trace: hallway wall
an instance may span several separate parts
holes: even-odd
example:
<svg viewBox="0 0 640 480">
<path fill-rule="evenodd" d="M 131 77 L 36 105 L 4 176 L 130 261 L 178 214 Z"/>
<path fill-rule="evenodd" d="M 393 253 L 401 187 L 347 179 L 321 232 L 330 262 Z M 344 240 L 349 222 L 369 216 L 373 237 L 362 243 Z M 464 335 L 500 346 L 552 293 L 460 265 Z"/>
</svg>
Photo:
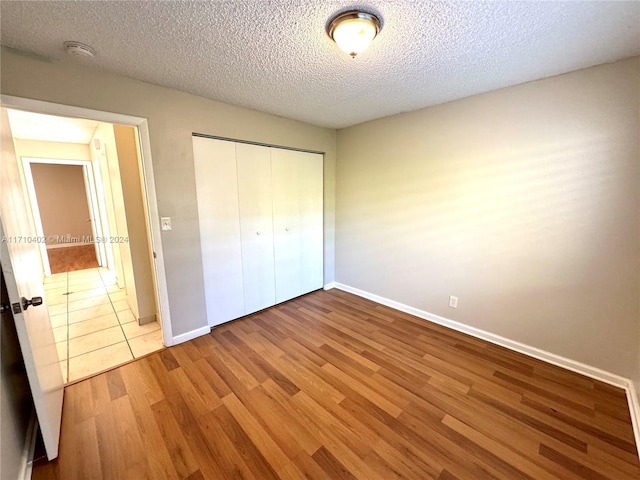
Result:
<svg viewBox="0 0 640 480">
<path fill-rule="evenodd" d="M 157 311 L 156 304 L 156 296 L 151 253 L 150 252 L 151 245 L 148 235 L 148 224 L 146 214 L 146 203 L 143 194 L 143 185 L 138 156 L 136 128 L 129 126 L 113 125 L 121 180 L 128 235 L 128 243 L 131 254 L 132 272 L 133 278 L 127 280 L 127 298 L 131 295 L 130 290 L 133 289 L 136 301 L 135 309 L 130 303 L 131 308 L 137 315 L 141 324 L 156 320 Z"/>
</svg>

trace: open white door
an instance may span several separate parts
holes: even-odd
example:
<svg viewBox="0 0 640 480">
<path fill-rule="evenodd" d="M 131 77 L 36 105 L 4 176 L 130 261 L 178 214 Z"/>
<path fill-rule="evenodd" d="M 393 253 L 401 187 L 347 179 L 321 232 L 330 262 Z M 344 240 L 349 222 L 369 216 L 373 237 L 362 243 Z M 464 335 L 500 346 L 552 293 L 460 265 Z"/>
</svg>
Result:
<svg viewBox="0 0 640 480">
<path fill-rule="evenodd" d="M 48 458 L 56 458 L 58 453 L 64 386 L 52 329 L 46 304 L 35 306 L 37 297 L 44 298 L 43 272 L 33 226 L 23 190 L 6 109 L 1 108 L 0 207 L 0 262 L 5 279 L 19 341 Z M 33 300 L 34 306 L 24 305 L 23 300 Z"/>
</svg>

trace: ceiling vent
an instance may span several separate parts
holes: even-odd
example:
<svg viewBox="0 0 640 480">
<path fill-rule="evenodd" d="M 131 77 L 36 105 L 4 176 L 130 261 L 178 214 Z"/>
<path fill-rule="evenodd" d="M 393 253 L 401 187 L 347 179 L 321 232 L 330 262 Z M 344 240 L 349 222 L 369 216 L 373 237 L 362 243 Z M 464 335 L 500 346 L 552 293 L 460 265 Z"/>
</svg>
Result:
<svg viewBox="0 0 640 480">
<path fill-rule="evenodd" d="M 64 46 L 67 53 L 74 56 L 85 58 L 94 58 L 95 54 L 94 50 L 89 46 L 85 44 L 79 42 L 73 41 L 64 42 Z"/>
</svg>

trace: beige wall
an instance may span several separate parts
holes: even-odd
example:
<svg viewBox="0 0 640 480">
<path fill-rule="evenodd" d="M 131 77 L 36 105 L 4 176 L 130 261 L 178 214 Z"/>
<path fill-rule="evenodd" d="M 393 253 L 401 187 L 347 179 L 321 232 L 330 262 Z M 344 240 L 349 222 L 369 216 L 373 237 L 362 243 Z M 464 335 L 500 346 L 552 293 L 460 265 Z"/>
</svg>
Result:
<svg viewBox="0 0 640 480">
<path fill-rule="evenodd" d="M 341 130 L 338 135 L 339 167 L 335 173 L 335 131 L 312 126 L 147 84 L 68 62 L 43 62 L 2 50 L 0 83 L 4 94 L 133 115 L 148 118 L 160 216 L 172 216 L 173 231 L 162 233 L 174 336 L 206 325 L 191 139 L 191 132 L 325 151 L 325 282 L 333 281 L 334 179 L 337 174 L 338 221 L 335 280 L 564 356 L 640 380 L 639 351 L 640 324 L 638 256 L 640 233 L 638 202 L 638 59 L 623 61 L 510 88 Z M 449 294 L 461 297 L 457 311 L 446 306 Z"/>
<path fill-rule="evenodd" d="M 129 126 L 113 125 L 125 210 L 128 235 L 128 243 L 131 254 L 136 303 L 135 308 L 139 320 L 144 323 L 155 320 L 156 312 L 156 302 L 154 282 L 150 253 L 150 244 L 147 232 L 148 225 L 145 213 L 146 206 L 142 192 L 142 180 L 138 155 L 136 129 Z M 127 297 L 131 296 L 129 292 L 131 281 L 127 279 Z"/>
<path fill-rule="evenodd" d="M 47 244 L 74 243 L 89 243 L 92 236 L 92 227 L 89 221 L 90 215 L 84 180 L 83 167 L 79 165 L 68 165 L 37 163 L 31 163 L 31 169 L 44 235 L 47 239 Z"/>
<path fill-rule="evenodd" d="M 639 196 L 640 152 L 638 135 L 640 62 L 635 58 L 509 88 L 348 128 L 338 132 L 336 255 L 336 281 L 630 378 L 639 378 L 638 357 L 640 341 L 639 272 L 640 219 Z M 449 295 L 459 296 L 459 309 L 447 307 Z"/>
<path fill-rule="evenodd" d="M 100 166 L 102 184 L 105 195 L 105 202 L 107 222 L 109 231 L 109 237 L 116 237 L 129 239 L 129 234 L 125 209 L 125 204 L 118 151 L 113 124 L 100 122 L 97 127 L 92 140 L 92 146 L 97 139 L 100 145 L 100 150 L 94 150 Z M 115 272 L 118 286 L 125 289 L 127 295 L 126 300 L 136 318 L 140 318 L 138 305 L 132 253 L 129 242 L 110 241 L 106 244 L 111 249 L 112 263 L 109 268 Z"/>
<path fill-rule="evenodd" d="M 332 281 L 334 273 L 334 222 L 335 156 L 336 134 L 334 130 L 317 127 L 271 115 L 237 107 L 118 76 L 71 62 L 47 62 L 21 56 L 3 48 L 1 57 L 0 80 L 2 94 L 10 95 L 148 118 L 159 214 L 172 217 L 173 230 L 162 234 L 173 334 L 178 335 L 207 325 L 204 303 L 204 291 L 198 221 L 191 133 L 195 132 L 325 152 L 325 281 Z"/>
</svg>

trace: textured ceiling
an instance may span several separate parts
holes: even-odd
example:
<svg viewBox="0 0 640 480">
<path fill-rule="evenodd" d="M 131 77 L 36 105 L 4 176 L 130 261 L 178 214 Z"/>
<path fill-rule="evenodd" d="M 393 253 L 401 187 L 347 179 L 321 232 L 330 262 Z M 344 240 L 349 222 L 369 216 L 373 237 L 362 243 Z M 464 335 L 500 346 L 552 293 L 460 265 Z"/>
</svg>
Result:
<svg viewBox="0 0 640 480">
<path fill-rule="evenodd" d="M 382 117 L 640 54 L 640 2 L 576 1 L 493 1 L 481 2 L 371 0 L 363 2 L 323 0 L 240 0 L 203 2 L 107 1 L 1 2 L 1 44 L 67 62 L 80 60 L 65 56 L 62 45 L 66 39 L 89 43 L 96 51 L 98 57 L 85 63 L 130 77 L 215 99 L 323 126 L 339 128 Z M 325 33 L 325 24 L 334 13 L 362 4 L 382 17 L 384 27 L 369 50 L 353 59 L 341 52 Z"/>
<path fill-rule="evenodd" d="M 95 121 L 75 118 L 69 118 L 7 109 L 12 135 L 15 138 L 22 139 L 85 144 L 89 144 L 99 123 Z"/>
</svg>

